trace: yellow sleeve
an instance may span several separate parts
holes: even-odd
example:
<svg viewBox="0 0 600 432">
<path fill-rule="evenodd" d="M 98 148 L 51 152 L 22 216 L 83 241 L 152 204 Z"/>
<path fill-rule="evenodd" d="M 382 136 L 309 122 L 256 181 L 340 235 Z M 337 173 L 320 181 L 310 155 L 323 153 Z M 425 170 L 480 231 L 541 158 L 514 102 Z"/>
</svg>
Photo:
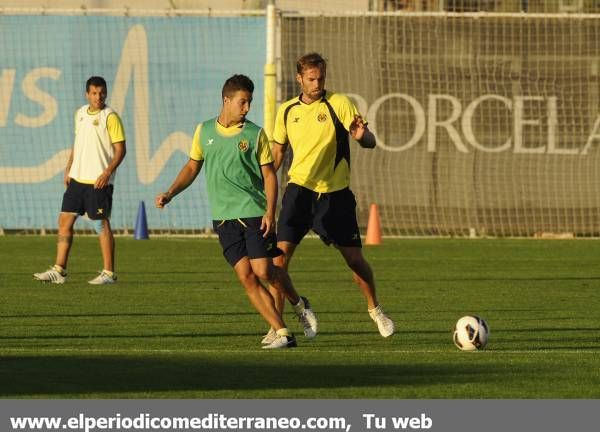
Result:
<svg viewBox="0 0 600 432">
<path fill-rule="evenodd" d="M 117 113 L 111 112 L 107 118 L 107 127 L 110 138 L 112 143 L 124 142 L 126 139 L 124 129 L 120 118 Z"/>
<path fill-rule="evenodd" d="M 203 155 L 202 148 L 200 142 L 200 133 L 202 124 L 200 123 L 197 127 L 194 133 L 192 141 L 192 145 L 189 154 L 190 159 L 194 160 L 199 161 L 203 160 Z"/>
<path fill-rule="evenodd" d="M 259 137 L 259 141 L 257 147 L 257 154 L 259 165 L 265 165 L 274 162 L 273 156 L 272 155 L 268 138 L 264 130 L 261 129 Z"/>
<path fill-rule="evenodd" d="M 274 126 L 273 135 L 273 140 L 281 144 L 287 144 L 288 139 L 287 134 L 286 126 L 284 122 L 284 115 L 285 109 L 288 104 L 284 104 L 279 107 L 277 112 Z"/>
<path fill-rule="evenodd" d="M 336 95 L 339 97 L 337 107 L 336 113 L 344 126 L 348 131 L 351 123 L 354 119 L 355 115 L 359 115 L 357 108 L 347 96 L 340 94 Z"/>
</svg>

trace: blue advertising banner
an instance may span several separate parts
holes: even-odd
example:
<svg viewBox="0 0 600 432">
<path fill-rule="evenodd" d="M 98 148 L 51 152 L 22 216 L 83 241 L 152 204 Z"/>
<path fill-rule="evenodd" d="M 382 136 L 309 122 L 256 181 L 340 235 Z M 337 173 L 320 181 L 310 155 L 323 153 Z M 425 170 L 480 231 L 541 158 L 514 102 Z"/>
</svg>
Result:
<svg viewBox="0 0 600 432">
<path fill-rule="evenodd" d="M 85 82 L 92 75 L 102 75 L 108 82 L 108 104 L 121 115 L 127 138 L 127 157 L 117 172 L 112 219 L 114 228 L 133 228 L 140 200 L 146 202 L 148 225 L 151 229 L 201 229 L 211 225 L 203 175 L 166 209 L 159 212 L 153 205 L 154 196 L 168 187 L 186 161 L 194 129 L 199 122 L 217 115 L 221 105 L 221 88 L 226 78 L 237 73 L 246 74 L 255 81 L 255 98 L 248 118 L 262 124 L 262 78 L 265 53 L 265 17 L 129 17 L 95 16 L 0 16 L 0 199 L 0 227 L 4 229 L 55 229 L 63 191 L 63 173 L 73 141 L 73 116 L 76 109 L 85 104 Z"/>
</svg>

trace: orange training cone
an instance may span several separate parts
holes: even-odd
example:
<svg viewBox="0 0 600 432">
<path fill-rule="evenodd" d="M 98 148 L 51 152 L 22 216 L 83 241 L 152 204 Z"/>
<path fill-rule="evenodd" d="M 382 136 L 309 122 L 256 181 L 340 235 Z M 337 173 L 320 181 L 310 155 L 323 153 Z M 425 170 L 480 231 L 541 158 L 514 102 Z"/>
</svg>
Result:
<svg viewBox="0 0 600 432">
<path fill-rule="evenodd" d="M 366 245 L 377 245 L 381 244 L 381 226 L 378 211 L 377 205 L 373 203 L 370 207 L 368 222 L 367 227 L 367 232 L 365 242 Z"/>
</svg>

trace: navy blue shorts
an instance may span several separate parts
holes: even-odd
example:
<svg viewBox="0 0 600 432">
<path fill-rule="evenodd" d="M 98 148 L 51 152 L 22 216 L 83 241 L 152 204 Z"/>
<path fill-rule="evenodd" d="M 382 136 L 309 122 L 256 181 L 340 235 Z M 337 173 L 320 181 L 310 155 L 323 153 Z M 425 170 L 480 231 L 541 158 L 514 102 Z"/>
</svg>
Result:
<svg viewBox="0 0 600 432">
<path fill-rule="evenodd" d="M 245 257 L 252 259 L 281 256 L 282 252 L 277 246 L 277 239 L 275 233 L 271 233 L 267 237 L 263 237 L 264 232 L 260 228 L 263 217 L 253 217 L 251 218 L 244 218 L 221 221 L 217 220 L 213 220 L 213 229 L 218 234 L 219 240 L 223 250 L 223 254 L 225 258 L 232 267 L 241 259 Z"/>
<path fill-rule="evenodd" d="M 311 229 L 320 236 L 321 240 L 328 245 L 332 244 L 345 247 L 362 247 L 356 214 L 356 202 L 352 191 L 348 188 L 329 193 L 318 193 L 304 187 L 289 182 L 282 200 L 282 207 L 279 215 L 277 236 L 278 240 L 298 244 L 307 233 Z"/>
<path fill-rule="evenodd" d="M 94 185 L 81 183 L 71 179 L 67 188 L 64 194 L 61 208 L 61 212 L 74 213 L 81 215 L 86 213 L 90 219 L 98 220 L 110 218 L 112 206 L 113 184 L 100 189 L 94 189 Z"/>
</svg>

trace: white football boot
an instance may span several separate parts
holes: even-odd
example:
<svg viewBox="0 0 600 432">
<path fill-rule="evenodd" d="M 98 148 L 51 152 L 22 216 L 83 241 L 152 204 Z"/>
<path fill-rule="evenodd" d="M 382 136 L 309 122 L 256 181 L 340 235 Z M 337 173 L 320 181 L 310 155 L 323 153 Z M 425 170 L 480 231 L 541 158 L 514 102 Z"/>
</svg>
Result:
<svg viewBox="0 0 600 432">
<path fill-rule="evenodd" d="M 382 337 L 388 337 L 394 334 L 395 329 L 395 325 L 393 321 L 387 316 L 380 305 L 368 311 L 371 318 L 377 325 L 378 329 Z"/>
<path fill-rule="evenodd" d="M 264 349 L 271 349 L 292 348 L 297 347 L 296 339 L 294 335 L 286 336 L 280 336 L 278 335 L 276 339 L 271 343 L 262 347 Z"/>
<path fill-rule="evenodd" d="M 33 276 L 36 280 L 44 282 L 50 282 L 56 284 L 62 284 L 65 282 L 67 274 L 65 270 L 63 270 L 55 265 L 51 267 L 46 271 L 38 273 L 34 273 Z"/>
<path fill-rule="evenodd" d="M 271 327 L 267 333 L 263 338 L 261 342 L 261 344 L 266 345 L 268 345 L 274 342 L 278 337 L 278 336 L 275 330 Z"/>
<path fill-rule="evenodd" d="M 315 337 L 318 331 L 318 322 L 316 316 L 311 308 L 310 304 L 307 298 L 303 297 L 300 297 L 301 300 L 298 305 L 295 305 L 294 308 L 297 318 L 303 327 L 305 337 L 310 339 Z"/>
<path fill-rule="evenodd" d="M 95 285 L 115 284 L 117 280 L 117 278 L 115 273 L 109 274 L 106 270 L 102 270 L 97 277 L 87 282 L 90 284 Z"/>
</svg>

